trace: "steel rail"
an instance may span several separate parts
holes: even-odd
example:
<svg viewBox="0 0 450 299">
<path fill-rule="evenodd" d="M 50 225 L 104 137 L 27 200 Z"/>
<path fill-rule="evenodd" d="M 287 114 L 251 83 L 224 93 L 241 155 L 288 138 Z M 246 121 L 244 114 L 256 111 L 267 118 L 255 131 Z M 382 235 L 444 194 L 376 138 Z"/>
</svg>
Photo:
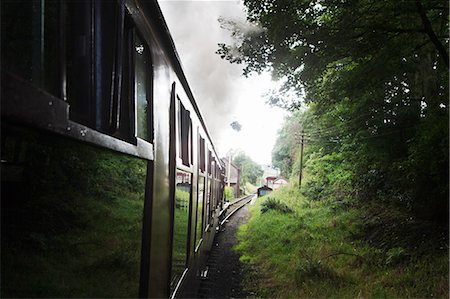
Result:
<svg viewBox="0 0 450 299">
<path fill-rule="evenodd" d="M 229 218 L 236 212 L 251 201 L 253 198 L 255 194 L 250 194 L 250 195 L 237 199 L 227 205 L 227 208 L 238 203 L 243 202 L 242 204 L 237 207 L 229 213 L 227 215 L 220 223 L 220 226 L 224 225 L 228 219 Z"/>
</svg>

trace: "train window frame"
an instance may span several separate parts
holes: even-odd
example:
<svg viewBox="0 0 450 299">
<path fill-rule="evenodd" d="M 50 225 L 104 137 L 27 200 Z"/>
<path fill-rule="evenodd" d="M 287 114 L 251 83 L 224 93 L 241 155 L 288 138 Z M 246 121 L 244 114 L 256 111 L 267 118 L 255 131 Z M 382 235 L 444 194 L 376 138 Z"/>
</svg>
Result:
<svg viewBox="0 0 450 299">
<path fill-rule="evenodd" d="M 185 276 L 189 269 L 189 261 L 191 257 L 191 247 L 192 225 L 192 219 L 194 191 L 193 185 L 194 181 L 194 175 L 193 173 L 182 168 L 177 165 L 175 169 L 175 182 L 174 187 L 175 189 L 173 194 L 171 212 L 171 238 L 170 268 L 170 272 L 169 289 L 171 297 L 176 294 L 181 284 L 183 283 Z M 175 213 L 176 207 L 177 173 L 182 172 L 189 175 L 190 179 L 190 192 L 188 204 L 189 204 L 188 210 L 186 238 L 185 249 L 186 249 L 185 254 L 184 269 L 178 278 L 174 279 L 173 274 L 174 269 L 173 268 L 174 256 L 173 254 L 175 246 L 174 242 L 175 228 Z"/>
<path fill-rule="evenodd" d="M 154 134 L 152 126 L 153 122 L 153 109 L 154 105 L 153 100 L 153 63 L 151 55 L 151 50 L 148 44 L 139 30 L 135 25 L 134 28 L 134 43 L 133 47 L 135 51 L 134 62 L 134 87 L 133 89 L 134 93 L 132 98 L 134 102 L 134 112 L 135 120 L 134 118 L 135 129 L 134 133 L 135 137 L 144 140 L 148 141 L 153 140 Z M 146 111 L 144 115 L 147 118 L 143 120 L 147 122 L 142 125 L 146 126 L 147 136 L 140 135 L 139 129 L 140 123 L 139 116 L 139 112 L 141 108 L 138 106 L 139 102 L 137 91 L 138 86 L 136 78 L 136 53 L 140 54 L 141 49 L 138 48 L 136 43 L 138 40 L 142 43 L 138 47 L 144 47 L 143 51 L 147 50 L 145 55 L 148 63 L 147 67 L 146 78 L 146 89 L 145 87 L 146 95 L 147 107 L 149 107 L 149 111 Z"/>
<path fill-rule="evenodd" d="M 31 81 L 19 73 L 2 70 L 3 83 L 2 94 L 2 106 L 9 108 L 2 111 L 2 115 L 17 121 L 85 142 L 101 146 L 120 152 L 150 160 L 154 160 L 153 145 L 153 86 L 152 47 L 148 46 L 152 36 L 148 35 L 143 39 L 149 50 L 149 59 L 150 81 L 147 99 L 149 103 L 148 124 L 150 136 L 147 140 L 134 136 L 127 138 L 120 137 L 113 133 L 104 126 L 96 125 L 92 123 L 75 120 L 69 111 L 72 111 L 67 96 L 68 86 L 67 61 L 69 49 L 67 49 L 68 30 L 66 24 L 67 20 L 64 18 L 66 2 L 57 2 L 59 13 L 59 37 L 54 40 L 59 46 L 58 55 L 59 65 L 58 80 L 59 88 L 58 92 L 53 92 L 40 84 Z M 137 24 L 134 19 L 139 17 L 130 14 L 127 7 L 122 3 L 118 3 L 115 17 L 119 28 L 124 26 L 125 18 L 129 16 L 136 31 L 140 33 Z M 89 18 L 92 18 L 92 12 L 97 1 L 86 1 L 84 5 L 90 8 L 91 13 Z M 117 37 L 115 44 L 125 48 L 124 43 L 116 44 L 121 41 L 117 35 L 124 35 L 119 29 L 113 35 Z M 93 78 L 89 77 L 89 83 L 84 87 L 88 89 L 95 88 Z M 93 72 L 96 61 L 90 61 L 90 69 L 89 73 Z M 89 27 L 92 32 L 95 28 L 95 22 L 89 22 Z M 130 118 L 132 127 L 136 125 L 134 118 Z M 93 51 L 93 45 L 88 45 L 89 51 Z M 120 60 L 116 56 L 114 58 L 114 63 Z M 135 111 L 134 106 L 129 109 Z M 33 97 L 33 101 L 28 100 Z"/>
<path fill-rule="evenodd" d="M 176 157 L 177 161 L 177 167 L 188 171 L 193 172 L 193 128 L 191 116 L 191 112 L 186 108 L 181 99 L 179 95 L 177 95 L 177 115 L 176 120 L 177 136 L 176 141 L 177 139 L 177 153 Z"/>
<path fill-rule="evenodd" d="M 215 168 L 214 162 L 213 151 L 208 148 L 208 166 L 207 179 L 208 183 L 207 188 L 208 186 L 207 199 L 207 210 L 205 216 L 206 216 L 207 226 L 206 230 L 209 230 L 212 225 L 213 225 L 214 213 L 215 213 L 214 202 L 215 197 L 214 194 L 214 188 L 215 182 L 213 174 L 214 172 L 214 166 Z"/>
<path fill-rule="evenodd" d="M 197 198 L 195 223 L 194 234 L 195 234 L 194 239 L 194 251 L 196 255 L 199 251 L 203 242 L 204 235 L 205 231 L 205 217 L 204 217 L 206 205 L 205 204 L 207 180 L 206 176 L 203 175 L 199 173 L 197 177 Z M 203 180 L 203 190 L 202 197 L 200 200 L 199 195 L 199 191 L 198 193 L 199 188 L 200 180 Z M 202 202 L 202 206 L 200 214 L 201 217 L 200 228 L 198 228 L 199 221 L 198 220 L 199 214 L 198 205 L 200 201 Z M 197 233 L 200 233 L 200 237 L 197 236 Z"/>
<path fill-rule="evenodd" d="M 199 171 L 204 174 L 206 171 L 205 146 L 205 139 L 201 136 L 200 132 L 198 135 L 199 151 Z"/>
<path fill-rule="evenodd" d="M 205 138 L 203 138 L 200 131 L 200 127 L 197 127 L 197 158 L 197 200 L 195 217 L 194 240 L 194 252 L 197 253 L 201 247 L 203 240 L 205 229 L 205 221 L 206 197 L 206 191 L 207 179 L 205 157 Z M 200 183 L 203 179 L 203 192 L 201 200 L 199 197 Z M 200 215 L 198 210 L 200 200 L 202 204 Z M 199 225 L 199 216 L 201 217 L 200 226 Z M 200 236 L 196 235 L 200 233 Z"/>
<path fill-rule="evenodd" d="M 212 225 L 210 217 L 209 218 L 211 207 L 211 179 L 207 176 L 205 176 L 205 185 L 204 206 L 204 212 L 203 216 L 204 222 L 204 228 L 203 233 L 206 233 L 210 231 Z"/>
</svg>

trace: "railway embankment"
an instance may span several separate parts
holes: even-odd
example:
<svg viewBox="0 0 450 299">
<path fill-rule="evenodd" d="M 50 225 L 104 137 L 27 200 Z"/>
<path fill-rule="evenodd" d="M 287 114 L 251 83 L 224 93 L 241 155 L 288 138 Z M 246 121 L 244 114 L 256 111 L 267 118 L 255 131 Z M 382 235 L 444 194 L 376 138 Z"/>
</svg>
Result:
<svg viewBox="0 0 450 299">
<path fill-rule="evenodd" d="M 348 202 L 313 201 L 305 198 L 295 188 L 285 188 L 258 199 L 256 204 L 250 207 L 250 217 L 248 222 L 240 227 L 238 233 L 238 245 L 234 247 L 240 255 L 240 260 L 247 265 L 245 269 L 253 269 L 244 273 L 244 288 L 255 291 L 257 297 L 270 298 L 448 298 L 449 290 L 448 277 L 448 236 L 445 231 L 428 223 L 413 219 L 400 211 L 383 210 L 379 207 L 357 206 Z"/>
</svg>

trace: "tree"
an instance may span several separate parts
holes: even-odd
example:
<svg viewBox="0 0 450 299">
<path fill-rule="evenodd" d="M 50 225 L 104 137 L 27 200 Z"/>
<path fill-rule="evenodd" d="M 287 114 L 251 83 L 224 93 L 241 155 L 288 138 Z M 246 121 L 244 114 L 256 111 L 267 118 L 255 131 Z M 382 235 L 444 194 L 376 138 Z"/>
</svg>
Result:
<svg viewBox="0 0 450 299">
<path fill-rule="evenodd" d="M 254 185 L 258 185 L 258 179 L 263 175 L 263 171 L 260 165 L 255 162 L 248 156 L 244 153 L 240 151 L 233 159 L 233 163 L 238 166 L 241 170 L 241 178 L 240 182 L 241 186 L 245 186 L 245 183 L 248 182 Z"/>
<path fill-rule="evenodd" d="M 292 175 L 292 166 L 297 158 L 298 150 L 300 147 L 300 139 L 302 131 L 305 127 L 304 122 L 306 118 L 304 111 L 298 110 L 285 118 L 282 128 L 280 130 L 272 152 L 272 164 L 280 170 L 281 176 L 288 178 Z"/>
<path fill-rule="evenodd" d="M 305 131 L 310 148 L 324 157 L 333 157 L 322 161 L 345 161 L 351 178 L 360 200 L 382 199 L 404 207 L 427 218 L 435 218 L 440 211 L 443 220 L 447 219 L 448 189 L 448 24 L 448 1 L 406 1 L 344 0 L 318 1 L 296 0 L 286 1 L 264 0 L 246 0 L 248 19 L 258 30 L 241 30 L 237 24 L 224 22 L 224 26 L 232 29 L 237 41 L 232 45 L 219 44 L 218 54 L 231 62 L 244 64 L 244 75 L 254 72 L 271 71 L 274 78 L 283 80 L 283 86 L 272 93 L 269 102 L 287 108 L 296 109 L 304 102 L 308 104 L 310 117 Z M 289 150 L 289 133 L 281 131 L 283 141 L 274 150 L 275 161 L 292 164 L 292 154 Z M 283 165 L 286 172 L 290 167 Z"/>
</svg>

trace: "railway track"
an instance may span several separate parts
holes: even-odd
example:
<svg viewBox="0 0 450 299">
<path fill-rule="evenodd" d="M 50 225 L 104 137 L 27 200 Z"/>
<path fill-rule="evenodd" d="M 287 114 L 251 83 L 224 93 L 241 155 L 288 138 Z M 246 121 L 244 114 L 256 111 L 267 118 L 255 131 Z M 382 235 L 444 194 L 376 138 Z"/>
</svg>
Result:
<svg viewBox="0 0 450 299">
<path fill-rule="evenodd" d="M 243 266 L 239 260 L 240 254 L 232 249 L 238 242 L 236 236 L 239 226 L 247 222 L 248 216 L 248 212 L 245 206 L 253 199 L 253 195 L 249 195 L 226 204 L 221 215 L 220 227 L 222 227 L 215 236 L 214 243 L 210 251 L 206 267 L 207 270 L 201 282 L 197 298 L 206 298 L 210 299 L 221 298 L 248 298 L 252 295 L 242 289 L 241 283 L 243 276 Z M 224 223 L 227 222 L 225 230 Z"/>
<path fill-rule="evenodd" d="M 253 193 L 251 194 L 237 199 L 231 202 L 225 204 L 224 208 L 220 216 L 221 221 L 220 222 L 220 226 L 224 225 L 232 215 L 240 209 L 251 201 L 256 195 L 257 194 Z"/>
</svg>

